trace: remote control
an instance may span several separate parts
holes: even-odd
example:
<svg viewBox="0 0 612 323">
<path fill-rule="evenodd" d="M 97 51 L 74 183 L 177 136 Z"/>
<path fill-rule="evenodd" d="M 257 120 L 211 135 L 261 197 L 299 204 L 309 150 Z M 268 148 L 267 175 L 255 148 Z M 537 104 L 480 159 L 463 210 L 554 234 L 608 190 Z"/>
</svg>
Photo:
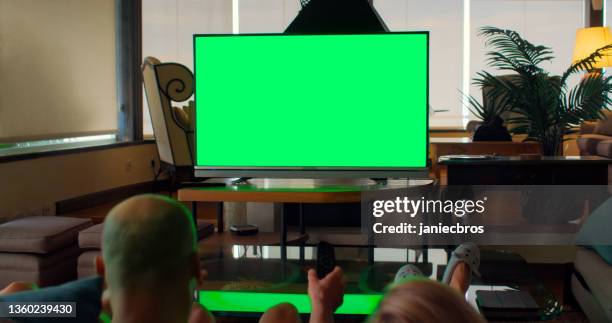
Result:
<svg viewBox="0 0 612 323">
<path fill-rule="evenodd" d="M 336 265 L 335 260 L 335 255 L 333 246 L 325 241 L 320 241 L 317 246 L 317 261 L 316 270 L 318 278 L 321 279 L 331 272 L 332 272 Z"/>
</svg>

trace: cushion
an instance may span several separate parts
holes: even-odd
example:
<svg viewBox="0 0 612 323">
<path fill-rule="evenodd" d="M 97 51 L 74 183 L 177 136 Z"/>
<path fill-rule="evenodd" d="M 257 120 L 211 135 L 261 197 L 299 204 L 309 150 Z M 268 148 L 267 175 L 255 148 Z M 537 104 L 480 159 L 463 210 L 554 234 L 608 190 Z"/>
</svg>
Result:
<svg viewBox="0 0 612 323">
<path fill-rule="evenodd" d="M 577 144 L 580 151 L 584 153 L 585 152 L 590 155 L 593 155 L 597 154 L 597 146 L 600 142 L 612 139 L 612 137 L 602 135 L 594 134 L 588 134 L 582 135 L 577 139 Z"/>
<path fill-rule="evenodd" d="M 604 113 L 606 117 L 607 118 L 597 121 L 597 122 L 595 126 L 594 133 L 597 134 L 612 136 L 612 111 L 606 111 Z"/>
<path fill-rule="evenodd" d="M 612 267 L 594 252 L 584 248 L 579 248 L 576 255 L 575 266 L 576 269 L 581 275 L 588 286 L 591 292 L 601 306 L 606 312 L 607 317 L 612 319 L 612 280 L 609 279 L 612 277 Z"/>
<path fill-rule="evenodd" d="M 612 139 L 608 140 L 602 141 L 597 144 L 597 150 L 596 148 L 597 155 L 609 158 L 612 158 Z"/>
<path fill-rule="evenodd" d="M 101 249 L 101 236 L 103 227 L 103 223 L 99 223 L 101 224 L 94 225 L 79 232 L 78 239 L 78 244 L 80 248 L 85 249 Z"/>
<path fill-rule="evenodd" d="M 42 254 L 49 253 L 72 244 L 76 244 L 78 232 L 83 229 L 92 225 L 92 221 L 88 219 L 66 217 L 54 216 L 33 216 L 17 219 L 0 225 L 0 252 L 38 253 Z"/>
<path fill-rule="evenodd" d="M 64 248 L 53 253 L 42 255 L 38 254 L 18 253 L 0 253 L 0 270 L 7 270 L 42 271 L 68 259 L 74 260 L 79 256 L 80 250 L 76 244 L 74 245 Z"/>
<path fill-rule="evenodd" d="M 0 296 L 0 302 L 76 302 L 76 318 L 56 318 L 48 321 L 59 322 L 97 322 L 101 311 L 101 297 L 103 289 L 103 280 L 97 276 L 93 278 L 81 279 L 58 286 L 39 289 L 31 291 L 26 291 L 8 295 Z M 41 318 L 12 318 L 16 322 L 40 322 Z"/>
</svg>

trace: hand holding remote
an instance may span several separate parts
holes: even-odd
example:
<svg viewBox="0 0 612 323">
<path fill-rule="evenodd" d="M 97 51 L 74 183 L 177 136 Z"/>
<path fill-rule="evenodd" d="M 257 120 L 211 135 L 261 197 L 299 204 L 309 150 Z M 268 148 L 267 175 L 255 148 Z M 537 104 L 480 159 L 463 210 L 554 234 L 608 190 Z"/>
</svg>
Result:
<svg viewBox="0 0 612 323">
<path fill-rule="evenodd" d="M 308 292 L 310 299 L 312 309 L 310 319 L 310 323 L 328 323 L 333 322 L 333 315 L 336 310 L 343 302 L 345 284 L 342 270 L 340 267 L 336 267 L 322 279 L 319 279 L 315 270 L 311 268 L 308 272 Z"/>
</svg>

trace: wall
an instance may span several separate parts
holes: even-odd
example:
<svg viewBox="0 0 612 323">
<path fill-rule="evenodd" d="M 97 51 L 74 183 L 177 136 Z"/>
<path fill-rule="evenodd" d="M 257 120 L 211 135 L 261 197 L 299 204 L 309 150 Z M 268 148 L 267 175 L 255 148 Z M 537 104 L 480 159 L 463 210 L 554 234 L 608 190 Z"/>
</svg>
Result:
<svg viewBox="0 0 612 323">
<path fill-rule="evenodd" d="M 153 158 L 158 166 L 155 143 L 147 144 L 53 156 L 12 162 L 0 163 L 0 223 L 15 217 L 36 214 L 43 214 L 50 215 L 55 214 L 55 201 L 62 200 L 132 184 L 145 182 L 153 180 L 154 172 L 150 163 Z"/>
<path fill-rule="evenodd" d="M 43 139 L 76 136 L 88 133 L 113 133 L 117 128 L 115 66 L 115 0 L 17 0 L 0 0 L 0 85 L 0 139 L 7 141 L 25 141 L 29 139 Z"/>
</svg>

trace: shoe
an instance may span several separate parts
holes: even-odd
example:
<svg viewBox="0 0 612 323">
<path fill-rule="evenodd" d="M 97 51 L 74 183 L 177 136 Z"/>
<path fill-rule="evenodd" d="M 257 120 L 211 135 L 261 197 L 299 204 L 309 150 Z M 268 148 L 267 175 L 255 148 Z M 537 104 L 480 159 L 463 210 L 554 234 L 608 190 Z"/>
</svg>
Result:
<svg viewBox="0 0 612 323">
<path fill-rule="evenodd" d="M 480 277 L 479 269 L 480 261 L 480 251 L 477 245 L 471 242 L 467 242 L 460 245 L 452 252 L 451 257 L 447 265 L 443 276 L 442 283 L 449 284 L 456 265 L 461 262 L 465 262 L 468 266 L 473 274 Z"/>
<path fill-rule="evenodd" d="M 419 268 L 412 264 L 407 264 L 403 266 L 397 271 L 397 272 L 394 279 L 394 283 L 396 283 L 404 281 L 409 278 L 414 277 L 423 277 L 424 275 Z"/>
</svg>

